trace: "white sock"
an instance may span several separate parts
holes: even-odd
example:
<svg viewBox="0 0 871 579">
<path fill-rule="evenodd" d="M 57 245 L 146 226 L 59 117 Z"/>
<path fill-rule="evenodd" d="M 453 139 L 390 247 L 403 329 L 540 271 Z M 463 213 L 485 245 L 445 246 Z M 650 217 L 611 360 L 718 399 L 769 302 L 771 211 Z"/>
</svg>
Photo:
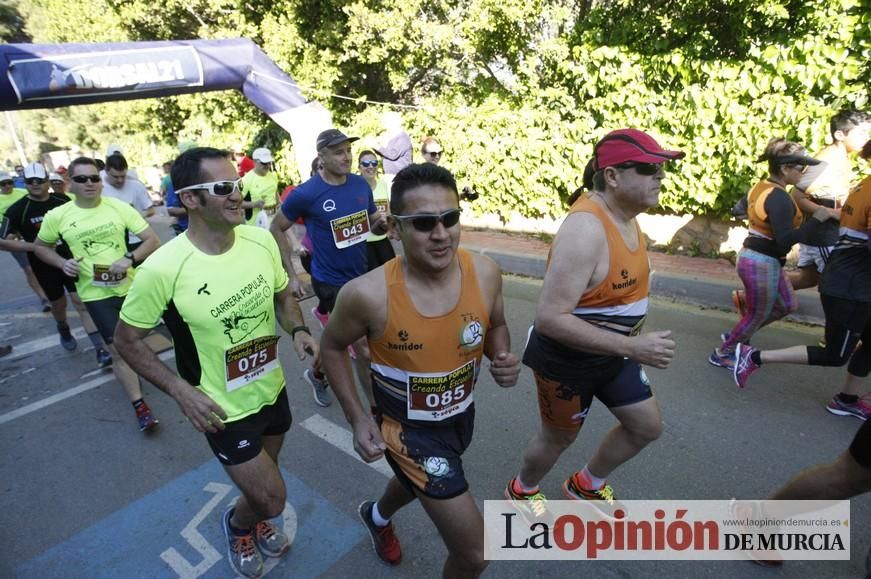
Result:
<svg viewBox="0 0 871 579">
<path fill-rule="evenodd" d="M 381 527 L 387 526 L 390 522 L 389 519 L 385 519 L 381 514 L 378 509 L 378 504 L 379 503 L 375 502 L 372 508 L 372 512 L 371 516 L 373 521 L 376 526 Z"/>
</svg>

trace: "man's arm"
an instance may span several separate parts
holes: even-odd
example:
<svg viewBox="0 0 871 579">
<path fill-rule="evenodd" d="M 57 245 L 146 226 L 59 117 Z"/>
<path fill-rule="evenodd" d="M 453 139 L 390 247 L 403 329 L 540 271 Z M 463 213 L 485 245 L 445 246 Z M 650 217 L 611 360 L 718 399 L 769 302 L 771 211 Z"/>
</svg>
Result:
<svg viewBox="0 0 871 579">
<path fill-rule="evenodd" d="M 301 282 L 295 270 L 292 259 L 293 254 L 291 245 L 285 233 L 293 224 L 284 214 L 282 210 L 278 210 L 270 225 L 270 231 L 279 247 L 282 263 L 288 275 L 293 295 L 298 298 L 303 296 L 304 293 Z"/>
<path fill-rule="evenodd" d="M 285 332 L 292 336 L 295 349 L 300 360 L 304 359 L 307 353 L 317 360 L 319 353 L 318 342 L 312 336 L 310 331 L 305 325 L 302 312 L 290 289 L 287 287 L 274 295 L 274 299 L 277 319 L 279 324 Z"/>
<path fill-rule="evenodd" d="M 596 354 L 628 357 L 640 363 L 662 368 L 666 367 L 673 356 L 674 342 L 669 339 L 670 331 L 651 332 L 635 336 L 628 336 L 596 327 L 574 315 L 574 310 L 580 297 L 590 286 L 600 260 L 608 267 L 609 252 L 604 227 L 593 215 L 586 213 L 575 213 L 568 216 L 562 225 L 553 245 L 551 260 L 537 308 L 535 326 L 537 332 L 570 348 Z"/>
<path fill-rule="evenodd" d="M 123 257 L 116 261 L 110 265 L 110 271 L 114 273 L 123 273 L 133 266 L 134 262 L 138 264 L 142 262 L 160 246 L 160 239 L 150 226 L 140 232 L 135 234 L 142 239 L 143 243 L 132 252 L 133 256 L 133 260 Z"/>
<path fill-rule="evenodd" d="M 371 416 L 361 403 L 357 391 L 350 359 L 347 353 L 347 347 L 369 334 L 370 318 L 378 308 L 366 298 L 370 295 L 382 295 L 383 291 L 377 294 L 367 290 L 367 275 L 347 283 L 339 292 L 334 310 L 321 338 L 321 352 L 322 366 L 326 372 L 329 382 L 344 412 L 346 419 L 353 429 L 355 450 L 367 463 L 381 458 L 386 447 L 380 433 Z"/>
<path fill-rule="evenodd" d="M 49 244 L 38 238 L 34 241 L 34 254 L 42 261 L 47 264 L 62 270 L 64 274 L 70 277 L 75 277 L 79 275 L 79 263 L 75 258 L 67 259 L 61 256 L 56 252 L 54 244 Z"/>
<path fill-rule="evenodd" d="M 183 413 L 198 431 L 214 433 L 224 429 L 223 421 L 228 416 L 220 406 L 199 390 L 177 375 L 163 363 L 144 341 L 150 330 L 134 327 L 122 320 L 118 321 L 114 336 L 114 345 L 121 356 L 135 372 L 172 397 L 177 403 Z"/>
<path fill-rule="evenodd" d="M 493 260 L 486 256 L 474 255 L 477 276 L 482 287 L 484 295 L 490 296 L 492 303 L 490 310 L 490 326 L 487 330 L 484 345 L 484 354 L 490 361 L 490 372 L 497 384 L 503 387 L 515 386 L 520 372 L 520 361 L 511 351 L 511 342 L 509 330 L 505 319 L 502 292 L 502 277 L 500 268 Z"/>
<path fill-rule="evenodd" d="M 20 240 L 11 240 L 4 238 L 0 238 L 0 250 L 12 252 L 30 252 L 34 251 L 34 244 Z"/>
</svg>

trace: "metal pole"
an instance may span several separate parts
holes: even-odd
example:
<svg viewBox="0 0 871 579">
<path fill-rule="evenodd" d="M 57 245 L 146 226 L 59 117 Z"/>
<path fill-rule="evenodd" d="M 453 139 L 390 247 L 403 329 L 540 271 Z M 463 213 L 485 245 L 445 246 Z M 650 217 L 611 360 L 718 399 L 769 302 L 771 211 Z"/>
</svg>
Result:
<svg viewBox="0 0 871 579">
<path fill-rule="evenodd" d="M 27 158 L 16 131 L 11 111 L 5 111 L 5 115 L 8 129 L 11 135 L 19 157 L 19 163 L 23 166 L 27 164 Z"/>
</svg>

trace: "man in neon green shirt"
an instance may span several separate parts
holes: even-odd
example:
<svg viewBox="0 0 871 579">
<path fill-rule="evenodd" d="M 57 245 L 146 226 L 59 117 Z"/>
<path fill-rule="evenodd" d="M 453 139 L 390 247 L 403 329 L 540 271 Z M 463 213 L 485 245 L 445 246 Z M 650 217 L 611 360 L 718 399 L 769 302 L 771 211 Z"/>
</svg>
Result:
<svg viewBox="0 0 871 579">
<path fill-rule="evenodd" d="M 271 151 L 266 148 L 257 148 L 252 154 L 252 158 L 255 162 L 255 168 L 245 174 L 242 178 L 242 189 L 246 199 L 242 206 L 246 211 L 246 216 L 250 215 L 247 220 L 248 225 L 257 225 L 268 229 L 272 218 L 275 214 L 278 201 L 278 178 L 272 170 L 273 157 Z M 262 211 L 265 215 L 259 215 Z"/>
<path fill-rule="evenodd" d="M 151 430 L 158 422 L 143 399 L 139 379 L 132 369 L 118 357 L 112 343 L 121 308 L 130 285 L 134 268 L 160 245 L 160 240 L 137 210 L 117 199 L 101 197 L 103 184 L 95 160 L 80 156 L 69 164 L 70 190 L 75 196 L 75 200 L 50 210 L 44 217 L 34 245 L 34 254 L 42 261 L 60 269 L 68 276 L 76 278 L 77 292 L 114 357 L 113 373 L 124 389 L 135 410 L 140 430 Z M 144 241 L 134 252 L 128 251 L 126 244 L 128 230 Z M 58 254 L 55 249 L 57 242 L 65 241 L 74 258 L 67 259 Z"/>
<path fill-rule="evenodd" d="M 268 231 L 245 225 L 237 172 L 224 151 L 211 148 L 193 148 L 180 155 L 173 164 L 171 179 L 189 217 L 189 229 L 158 250 L 138 271 L 122 311 L 116 337 L 119 352 L 137 372 L 175 399 L 182 411 L 198 431 L 204 432 L 211 448 L 243 495 L 224 515 L 222 521 L 228 544 L 228 559 L 235 572 L 247 577 L 258 577 L 262 571 L 262 556 L 280 557 L 290 548 L 288 538 L 267 520 L 283 512 L 287 493 L 277 463 L 285 433 L 292 423 L 277 346 L 276 320 L 290 336 L 300 360 L 307 353 L 317 358 L 318 346 L 303 322 L 302 313 L 291 292 L 276 242 Z M 162 316 L 174 337 L 178 376 L 161 362 L 142 340 Z"/>
</svg>

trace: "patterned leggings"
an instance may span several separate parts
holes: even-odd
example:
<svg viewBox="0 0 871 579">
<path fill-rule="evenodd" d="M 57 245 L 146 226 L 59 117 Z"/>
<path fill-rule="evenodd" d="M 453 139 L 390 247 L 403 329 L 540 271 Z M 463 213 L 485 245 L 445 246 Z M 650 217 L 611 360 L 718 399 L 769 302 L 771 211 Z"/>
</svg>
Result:
<svg viewBox="0 0 871 579">
<path fill-rule="evenodd" d="M 760 253 L 743 247 L 738 255 L 737 272 L 744 285 L 745 291 L 746 313 L 732 330 L 728 338 L 720 347 L 721 353 L 728 354 L 733 352 L 738 342 L 747 343 L 756 331 L 768 324 L 782 318 L 797 309 L 797 299 L 790 283 L 788 282 L 778 259 Z"/>
</svg>

